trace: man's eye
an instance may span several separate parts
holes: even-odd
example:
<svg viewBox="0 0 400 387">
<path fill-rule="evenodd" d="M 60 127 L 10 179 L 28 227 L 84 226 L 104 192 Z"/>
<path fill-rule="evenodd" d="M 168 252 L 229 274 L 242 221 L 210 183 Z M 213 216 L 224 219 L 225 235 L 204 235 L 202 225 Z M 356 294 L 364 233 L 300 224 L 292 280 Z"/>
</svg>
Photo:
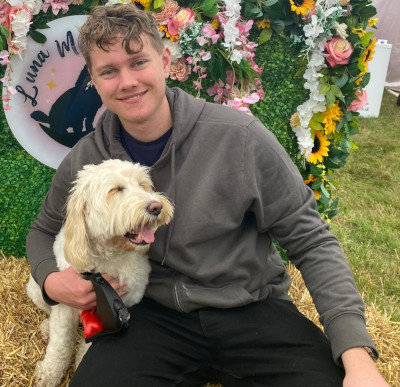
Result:
<svg viewBox="0 0 400 387">
<path fill-rule="evenodd" d="M 107 70 L 103 71 L 102 75 L 105 76 L 109 76 L 114 74 L 114 70 L 108 69 L 110 70 Z"/>
<path fill-rule="evenodd" d="M 145 61 L 143 60 L 139 60 L 135 62 L 136 67 L 137 66 L 141 66 L 145 64 Z"/>
</svg>

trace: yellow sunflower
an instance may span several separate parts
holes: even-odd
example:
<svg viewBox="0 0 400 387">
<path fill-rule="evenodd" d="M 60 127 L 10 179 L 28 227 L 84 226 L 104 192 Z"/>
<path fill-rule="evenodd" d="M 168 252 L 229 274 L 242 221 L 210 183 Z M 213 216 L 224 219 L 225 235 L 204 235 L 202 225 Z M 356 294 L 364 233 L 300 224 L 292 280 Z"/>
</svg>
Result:
<svg viewBox="0 0 400 387">
<path fill-rule="evenodd" d="M 151 5 L 152 1 L 153 0 L 134 0 L 134 3 L 142 4 L 143 8 L 147 8 Z"/>
<path fill-rule="evenodd" d="M 324 126 L 325 131 L 325 135 L 328 136 L 336 131 L 336 124 L 340 121 L 343 114 L 342 110 L 339 106 L 339 102 L 337 102 L 333 104 L 331 108 L 327 108 L 322 114 L 324 118 L 323 118 L 322 122 Z"/>
<path fill-rule="evenodd" d="M 309 11 L 313 9 L 315 4 L 314 0 L 290 0 L 291 8 L 291 10 L 297 14 L 297 15 L 301 14 L 302 15 L 307 15 Z"/>
<path fill-rule="evenodd" d="M 317 177 L 316 177 L 311 174 L 309 174 L 308 179 L 304 180 L 304 184 L 308 185 L 311 188 L 313 181 L 314 183 L 317 179 Z M 316 200 L 319 200 L 321 198 L 321 194 L 316 190 L 313 190 L 314 194 Z"/>
<path fill-rule="evenodd" d="M 373 56 L 375 53 L 376 37 L 374 37 L 370 44 L 367 47 L 361 59 L 361 63 L 363 64 L 364 68 L 364 73 L 368 72 L 368 62 L 372 60 Z"/>
<path fill-rule="evenodd" d="M 315 134 L 314 141 L 314 146 L 308 159 L 309 163 L 317 164 L 317 162 L 322 162 L 323 155 L 324 156 L 328 156 L 330 142 L 324 135 L 322 131 L 315 131 L 314 134 Z"/>
</svg>

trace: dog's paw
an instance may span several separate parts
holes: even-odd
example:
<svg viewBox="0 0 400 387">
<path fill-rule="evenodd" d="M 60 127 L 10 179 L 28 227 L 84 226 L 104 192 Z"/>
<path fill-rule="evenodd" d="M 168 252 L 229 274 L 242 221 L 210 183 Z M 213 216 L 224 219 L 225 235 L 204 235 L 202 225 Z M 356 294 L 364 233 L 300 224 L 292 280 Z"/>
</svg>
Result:
<svg viewBox="0 0 400 387">
<path fill-rule="evenodd" d="M 47 343 L 49 342 L 50 335 L 49 320 L 47 317 L 45 320 L 44 319 L 40 325 L 40 329 L 42 337 L 42 338 L 46 344 Z"/>
<path fill-rule="evenodd" d="M 35 385 L 38 387 L 57 387 L 62 379 L 62 375 L 55 373 L 51 365 L 44 361 L 41 361 L 37 363 L 34 376 L 35 380 Z"/>
</svg>

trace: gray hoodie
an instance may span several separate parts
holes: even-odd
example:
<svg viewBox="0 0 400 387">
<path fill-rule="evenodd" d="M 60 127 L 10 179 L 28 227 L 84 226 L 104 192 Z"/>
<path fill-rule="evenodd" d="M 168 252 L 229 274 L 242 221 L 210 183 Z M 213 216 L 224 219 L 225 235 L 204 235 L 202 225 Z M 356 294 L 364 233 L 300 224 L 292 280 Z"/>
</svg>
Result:
<svg viewBox="0 0 400 387">
<path fill-rule="evenodd" d="M 290 278 L 273 243 L 274 238 L 287 252 L 287 256 L 301 272 L 318 310 L 322 324 L 331 342 L 334 359 L 339 363 L 340 354 L 351 347 L 366 346 L 375 348 L 365 328 L 364 307 L 347 263 L 338 242 L 318 213 L 313 192 L 305 185 L 298 170 L 274 136 L 255 117 L 224 107 L 197 99 L 177 88 L 166 90 L 173 117 L 173 129 L 172 134 L 160 158 L 150 170 L 156 190 L 166 193 L 175 204 L 175 215 L 171 224 L 158 230 L 150 252 L 152 271 L 146 295 L 164 305 L 186 313 L 204 307 L 231 308 L 271 297 L 289 300 L 288 292 Z M 34 278 L 42 286 L 47 275 L 57 269 L 51 247 L 63 221 L 66 198 L 78 171 L 86 164 L 97 164 L 106 159 L 115 158 L 131 160 L 121 144 L 119 118 L 107 110 L 100 119 L 95 131 L 82 139 L 65 158 L 56 173 L 39 215 L 33 224 L 27 239 L 27 254 Z"/>
</svg>

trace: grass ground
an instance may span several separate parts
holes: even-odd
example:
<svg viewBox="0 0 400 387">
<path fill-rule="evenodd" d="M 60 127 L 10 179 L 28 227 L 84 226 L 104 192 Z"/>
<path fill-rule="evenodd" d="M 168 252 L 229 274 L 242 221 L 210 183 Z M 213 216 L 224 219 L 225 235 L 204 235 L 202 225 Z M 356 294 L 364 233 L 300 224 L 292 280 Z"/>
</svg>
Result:
<svg viewBox="0 0 400 387">
<path fill-rule="evenodd" d="M 380 116 L 376 118 L 360 118 L 360 133 L 353 138 L 359 149 L 352 151 L 347 165 L 335 174 L 335 180 L 340 183 L 338 190 L 340 214 L 333 219 L 331 229 L 338 237 L 348 258 L 360 291 L 366 302 L 376 304 L 379 309 L 387 311 L 394 321 L 400 322 L 400 158 L 400 107 L 396 105 L 396 98 L 385 91 L 383 98 Z"/>
</svg>

